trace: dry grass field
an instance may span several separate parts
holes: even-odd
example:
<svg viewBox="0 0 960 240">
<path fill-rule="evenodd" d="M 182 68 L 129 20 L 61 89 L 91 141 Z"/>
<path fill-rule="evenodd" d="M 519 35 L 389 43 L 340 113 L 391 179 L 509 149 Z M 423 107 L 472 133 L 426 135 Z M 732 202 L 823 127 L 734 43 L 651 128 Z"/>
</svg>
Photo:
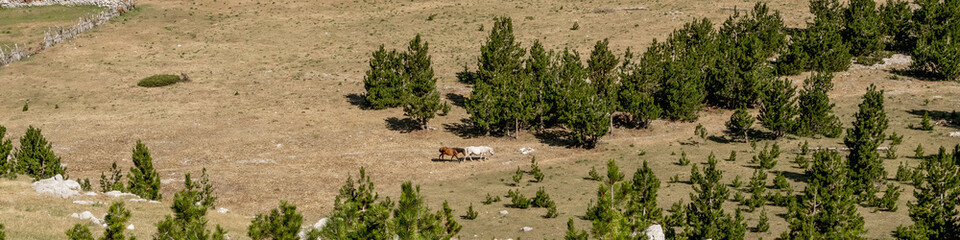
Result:
<svg viewBox="0 0 960 240">
<path fill-rule="evenodd" d="M 42 41 L 44 31 L 57 26 L 64 27 L 76 24 L 80 17 L 88 17 L 91 15 L 103 10 L 103 8 L 92 6 L 49 6 L 45 7 L 37 7 L 15 8 L 0 9 L 0 46 L 13 46 L 18 43 L 21 47 Z"/>
<path fill-rule="evenodd" d="M 362 81 L 370 53 L 383 43 L 387 48 L 402 48 L 418 32 L 429 42 L 440 93 L 451 100 L 469 96 L 470 86 L 457 82 L 456 72 L 476 68 L 476 57 L 495 16 L 512 16 L 516 35 L 526 48 L 537 38 L 549 49 L 575 48 L 586 58 L 595 41 L 607 38 L 619 56 L 628 47 L 640 52 L 655 38 L 661 39 L 690 19 L 707 18 L 719 25 L 736 8 L 749 9 L 756 2 L 724 0 L 600 1 L 518 0 L 506 1 L 346 1 L 234 0 L 192 1 L 145 0 L 138 3 L 138 9 L 31 58 L 0 68 L 0 124 L 8 128 L 8 136 L 20 137 L 30 125 L 41 128 L 73 178 L 97 179 L 116 160 L 123 170 L 131 167 L 130 152 L 138 138 L 148 146 L 163 180 L 164 204 L 131 203 L 136 236 L 149 239 L 162 215 L 169 214 L 169 200 L 182 186 L 183 174 L 207 169 L 219 198 L 216 206 L 232 210 L 228 214 L 211 213 L 211 224 L 222 224 L 234 239 L 244 239 L 251 216 L 275 208 L 281 199 L 297 205 L 310 225 L 329 212 L 338 189 L 350 174 L 356 176 L 360 167 L 365 167 L 383 196 L 397 197 L 402 180 L 421 184 L 428 203 L 435 209 L 446 199 L 459 215 L 472 203 L 481 215 L 475 220 L 462 220 L 461 239 L 524 238 L 562 238 L 566 219 L 574 216 L 580 229 L 589 228 L 587 221 L 579 220 L 596 194 L 597 182 L 584 179 L 592 165 L 603 171 L 606 160 L 615 158 L 629 178 L 642 160 L 647 160 L 663 184 L 658 201 L 663 208 L 688 197 L 690 167 L 675 164 L 683 150 L 694 163 L 704 163 L 710 151 L 722 158 L 737 150 L 738 161 L 719 163 L 726 182 L 738 175 L 746 182 L 755 170 L 747 161 L 754 153 L 749 144 L 708 141 L 700 146 L 687 144 L 698 122 L 719 140 L 731 111 L 706 109 L 697 123 L 654 121 L 650 129 L 616 129 L 591 150 L 567 148 L 524 131 L 519 138 L 465 137 L 453 131 L 467 115 L 461 106 L 429 123 L 438 130 L 405 132 L 391 125 L 403 117 L 400 109 L 362 110 L 354 96 L 364 93 Z M 891 131 L 906 135 L 897 160 L 884 161 L 890 178 L 902 160 L 916 167 L 919 160 L 907 157 L 919 143 L 929 152 L 960 142 L 946 135 L 957 126 L 937 126 L 933 133 L 906 128 L 921 121 L 916 110 L 945 111 L 960 110 L 960 84 L 896 77 L 890 70 L 907 67 L 901 64 L 879 69 L 857 66 L 837 74 L 831 98 L 842 121 L 849 126 L 862 94 L 871 82 L 886 90 L 886 107 Z M 108 207 L 72 205 L 69 200 L 33 195 L 24 176 L 18 181 L 0 180 L 0 197 L 0 215 L 11 239 L 57 239 L 76 221 L 69 214 L 86 210 L 102 215 Z M 542 219 L 545 209 L 512 209 L 502 203 L 480 204 L 486 194 L 501 195 L 514 188 L 531 197 L 542 185 L 558 205 L 559 218 Z M 912 188 L 905 184 L 897 212 L 878 212 L 862 207 L 869 238 L 886 239 L 898 225 L 908 225 L 906 201 L 912 200 Z M 789 137 L 778 141 L 784 152 L 774 170 L 787 174 L 795 191 L 803 190 L 802 171 L 791 161 L 799 143 L 808 140 L 812 146 L 842 146 L 842 139 L 813 139 Z M 485 161 L 450 162 L 434 160 L 438 146 L 490 145 L 498 154 Z M 780 11 L 788 27 L 802 27 L 809 17 L 806 0 L 770 2 L 770 7 Z M 510 177 L 518 166 L 527 171 L 533 155 L 548 176 L 544 182 L 509 186 Z M 175 74 L 187 73 L 193 81 L 160 88 L 136 88 L 137 80 L 155 74 Z M 772 221 L 769 233 L 747 233 L 747 239 L 774 238 L 787 229 L 783 208 L 767 206 Z M 647 10 L 595 13 L 596 9 L 646 6 Z M 755 227 L 759 211 L 745 214 L 749 227 Z M 522 146 L 537 149 L 527 156 L 517 152 Z M 789 78 L 800 84 L 806 74 Z M 669 178 L 677 174 L 682 182 L 670 183 Z M 521 232 L 523 226 L 534 227 L 533 231 Z M 20 109 L 29 100 L 30 111 Z M 576 21 L 580 30 L 569 29 Z"/>
</svg>

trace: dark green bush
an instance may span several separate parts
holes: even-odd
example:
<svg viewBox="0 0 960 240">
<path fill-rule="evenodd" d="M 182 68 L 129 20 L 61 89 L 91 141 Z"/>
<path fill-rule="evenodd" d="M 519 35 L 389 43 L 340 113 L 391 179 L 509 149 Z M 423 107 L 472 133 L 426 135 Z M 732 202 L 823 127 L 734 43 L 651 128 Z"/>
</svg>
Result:
<svg viewBox="0 0 960 240">
<path fill-rule="evenodd" d="M 17 162 L 16 166 L 17 172 L 31 176 L 36 180 L 53 177 L 58 174 L 65 175 L 66 168 L 61 165 L 60 158 L 53 153 L 52 146 L 42 135 L 41 130 L 30 126 L 24 136 L 20 138 L 20 146 L 19 150 L 15 155 Z M 65 180 L 68 177 L 64 176 Z"/>
<path fill-rule="evenodd" d="M 472 203 L 471 203 L 468 208 L 466 213 L 467 214 L 462 217 L 465 219 L 472 220 L 477 218 L 478 214 L 478 212 L 473 209 L 473 207 Z"/>
<path fill-rule="evenodd" d="M 166 74 L 157 74 L 159 75 L 154 75 L 140 80 L 137 84 L 137 86 L 144 87 L 160 87 L 174 84 L 181 81 L 180 77 L 176 75 Z"/>
<path fill-rule="evenodd" d="M 253 239 L 297 239 L 297 234 L 301 226 L 303 218 L 301 214 L 296 210 L 296 206 L 281 200 L 279 208 L 271 210 L 269 214 L 257 214 L 248 228 L 248 236 Z"/>
</svg>

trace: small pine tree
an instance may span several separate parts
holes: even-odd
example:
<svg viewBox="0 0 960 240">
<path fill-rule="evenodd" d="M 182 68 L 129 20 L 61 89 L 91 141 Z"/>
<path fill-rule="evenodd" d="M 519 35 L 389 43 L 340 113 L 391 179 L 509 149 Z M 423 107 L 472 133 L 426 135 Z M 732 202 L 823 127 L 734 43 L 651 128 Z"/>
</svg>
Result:
<svg viewBox="0 0 960 240">
<path fill-rule="evenodd" d="M 745 142 L 750 140 L 748 134 L 754 122 L 754 118 L 747 112 L 745 108 L 741 107 L 736 110 L 731 116 L 729 121 L 725 123 L 728 131 L 732 135 L 734 139 L 740 139 Z"/>
<path fill-rule="evenodd" d="M 766 232 L 768 231 L 770 226 L 769 223 L 769 218 L 767 217 L 767 213 L 765 209 L 765 208 L 761 210 L 760 216 L 757 225 L 754 230 L 756 231 L 754 232 Z"/>
<path fill-rule="evenodd" d="M 0 240 L 5 240 L 6 238 L 6 234 L 4 228 L 4 226 L 1 222 L 0 224 Z"/>
<path fill-rule="evenodd" d="M 131 215 L 130 210 L 124 209 L 124 202 L 114 202 L 110 207 L 108 212 L 104 219 L 104 221 L 107 226 L 104 232 L 104 236 L 99 239 L 101 240 L 123 240 L 127 238 L 124 235 L 125 224 L 129 219 Z M 136 239 L 132 235 L 129 239 Z"/>
<path fill-rule="evenodd" d="M 741 179 L 740 175 L 737 175 L 731 183 L 731 187 L 735 189 L 737 189 L 741 187 L 743 183 Z"/>
<path fill-rule="evenodd" d="M 624 214 L 632 230 L 645 229 L 648 225 L 659 221 L 663 218 L 662 209 L 658 207 L 657 202 L 658 190 L 660 186 L 660 182 L 648 165 L 645 159 L 642 166 L 637 169 L 627 187 L 629 189 L 627 197 L 626 210 Z"/>
<path fill-rule="evenodd" d="M 857 212 L 857 200 L 849 182 L 848 170 L 837 151 L 818 151 L 814 153 L 812 168 L 805 173 L 808 177 L 806 180 L 807 184 L 802 195 L 797 200 L 789 203 L 788 212 L 786 218 L 790 230 L 780 235 L 781 239 L 862 239 L 865 232 L 863 228 L 864 221 L 862 216 Z"/>
<path fill-rule="evenodd" d="M 532 200 L 532 206 L 534 207 L 545 208 L 549 206 L 549 205 L 552 201 L 549 196 L 545 191 L 543 187 L 540 187 L 535 196 Z"/>
<path fill-rule="evenodd" d="M 556 218 L 558 215 L 557 208 L 556 210 L 556 205 L 553 201 L 549 201 L 547 209 L 549 210 L 547 212 L 544 216 L 544 218 Z"/>
<path fill-rule="evenodd" d="M 960 77 L 960 43 L 954 39 L 960 38 L 960 29 L 956 24 L 960 17 L 956 13 L 956 3 L 927 0 L 915 2 L 920 7 L 914 11 L 913 22 L 914 27 L 912 34 L 917 38 L 913 47 L 912 56 L 914 60 L 911 65 L 912 70 L 926 72 L 934 74 L 945 80 L 954 80 Z"/>
<path fill-rule="evenodd" d="M 101 188 L 102 192 L 116 191 L 120 191 L 122 192 L 126 190 L 122 181 L 122 175 L 121 171 L 118 167 L 116 162 L 113 162 L 111 166 L 110 173 L 112 174 L 108 178 L 102 171 L 101 174 L 100 181 L 99 181 Z"/>
<path fill-rule="evenodd" d="M 258 240 L 267 239 L 274 239 L 276 240 L 285 239 L 289 240 L 298 239 L 297 235 L 302 223 L 303 219 L 302 215 L 296 211 L 296 206 L 281 200 L 279 207 L 270 211 L 269 215 L 265 214 L 257 214 L 249 225 L 247 235 L 252 239 Z"/>
<path fill-rule="evenodd" d="M 393 237 L 390 227 L 390 212 L 394 205 L 389 199 L 381 200 L 369 176 L 365 175 L 365 169 L 361 167 L 359 175 L 355 182 L 351 175 L 341 188 L 335 199 L 333 210 L 326 216 L 330 219 L 325 227 L 319 232 L 323 239 L 346 239 L 352 237 L 358 239 L 387 239 Z"/>
<path fill-rule="evenodd" d="M 590 179 L 596 181 L 602 181 L 603 177 L 599 174 L 595 168 L 596 167 L 591 167 L 591 169 L 588 174 Z"/>
<path fill-rule="evenodd" d="M 133 150 L 132 160 L 135 166 L 130 168 L 128 176 L 129 181 L 128 186 L 129 192 L 135 194 L 143 198 L 153 200 L 158 200 L 162 199 L 160 188 L 161 184 L 159 175 L 154 167 L 149 151 L 145 145 L 139 140 Z"/>
<path fill-rule="evenodd" d="M 24 136 L 20 138 L 20 147 L 15 155 L 17 162 L 16 167 L 18 173 L 29 175 L 36 180 L 53 177 L 58 174 L 64 175 L 66 170 L 61 164 L 60 158 L 53 153 L 51 144 L 43 137 L 40 129 L 30 126 Z"/>
<path fill-rule="evenodd" d="M 582 230 L 578 230 L 575 228 L 573 219 L 572 217 L 568 219 L 567 226 L 567 230 L 564 237 L 565 240 L 587 240 L 589 235 L 588 235 L 586 231 Z"/>
<path fill-rule="evenodd" d="M 516 172 L 512 177 L 513 183 L 514 181 L 514 186 L 519 186 L 519 184 L 523 177 L 524 173 L 520 168 L 518 165 Z"/>
<path fill-rule="evenodd" d="M 794 160 L 794 162 L 798 164 L 798 168 L 803 169 L 807 169 L 809 165 L 809 160 L 805 157 L 803 155 L 797 154 Z"/>
<path fill-rule="evenodd" d="M 722 171 L 716 169 L 717 161 L 711 157 L 702 172 L 694 165 L 691 171 L 691 181 L 694 192 L 690 194 L 691 203 L 686 207 L 686 226 L 684 227 L 683 236 L 690 239 L 742 239 L 745 227 L 738 209 L 736 217 L 732 217 L 722 210 L 722 205 L 729 197 L 729 191 L 725 185 L 721 183 L 722 177 Z"/>
<path fill-rule="evenodd" d="M 695 129 L 694 133 L 695 137 L 697 137 L 698 138 L 697 145 L 700 146 L 700 144 L 706 141 L 707 135 L 707 131 L 705 127 L 703 127 L 703 125 L 698 123 L 698 124 Z"/>
<path fill-rule="evenodd" d="M 747 203 L 750 211 L 753 211 L 757 208 L 765 205 L 767 200 L 765 192 L 766 190 L 766 185 L 767 173 L 760 169 L 756 169 L 751 179 L 749 184 L 749 188 L 751 196 Z"/>
<path fill-rule="evenodd" d="M 900 187 L 892 183 L 887 184 L 883 197 L 879 198 L 877 206 L 879 210 L 884 211 L 895 212 L 898 208 L 897 203 L 899 199 L 900 193 Z"/>
<path fill-rule="evenodd" d="M 728 161 L 735 162 L 736 160 L 737 155 L 735 150 L 731 150 L 730 155 L 726 160 Z"/>
<path fill-rule="evenodd" d="M 761 125 L 773 132 L 775 137 L 782 137 L 793 128 L 794 120 L 798 111 L 794 105 L 796 100 L 792 97 L 795 95 L 796 88 L 791 85 L 789 79 L 779 79 L 767 84 L 760 97 L 760 113 L 757 118 Z"/>
<path fill-rule="evenodd" d="M 543 181 L 544 177 L 544 175 L 542 171 L 539 167 L 535 160 L 535 158 L 534 157 L 531 161 L 531 174 L 534 178 L 535 181 L 539 183 Z"/>
<path fill-rule="evenodd" d="M 924 111 L 924 114 L 921 121 L 920 128 L 921 130 L 928 131 L 932 131 L 934 128 L 933 124 L 931 124 L 931 120 L 927 111 Z"/>
<path fill-rule="evenodd" d="M 365 104 L 373 109 L 383 109 L 387 108 L 398 107 L 402 105 L 404 93 L 403 68 L 402 55 L 395 50 L 386 51 L 383 44 L 379 49 L 373 53 L 369 61 L 370 69 L 366 71 L 366 74 L 363 81 L 366 92 L 365 99 Z"/>
<path fill-rule="evenodd" d="M 72 228 L 67 230 L 65 234 L 69 240 L 94 240 L 92 233 L 87 225 L 78 223 L 73 226 Z"/>
<path fill-rule="evenodd" d="M 922 144 L 918 144 L 914 151 L 915 155 L 913 156 L 918 159 L 922 159 L 926 157 L 925 156 L 924 150 L 922 146 Z"/>
<path fill-rule="evenodd" d="M 512 190 L 508 190 L 508 195 L 511 199 L 511 203 L 510 207 L 522 209 L 526 209 L 530 207 L 531 202 L 530 199 L 526 198 L 523 194 L 519 193 L 519 190 L 516 191 Z"/>
<path fill-rule="evenodd" d="M 15 162 L 8 160 L 10 153 L 13 148 L 11 140 L 6 139 L 6 128 L 0 124 L 0 177 L 7 176 L 15 176 L 16 171 L 15 166 Z"/>
<path fill-rule="evenodd" d="M 827 72 L 816 72 L 804 81 L 804 87 L 798 97 L 798 101 L 799 111 L 795 133 L 801 136 L 809 136 L 822 135 L 828 137 L 838 137 L 842 130 L 839 120 L 833 113 L 833 109 L 836 104 L 831 103 L 827 94 L 833 87 L 832 80 L 834 74 Z"/>
<path fill-rule="evenodd" d="M 900 165 L 898 167 L 895 177 L 896 180 L 901 182 L 905 182 L 912 181 L 913 178 L 912 173 L 913 173 L 910 169 L 906 164 L 905 162 L 901 161 Z"/>
<path fill-rule="evenodd" d="M 883 33 L 888 38 L 885 44 L 889 50 L 898 51 L 908 51 L 913 45 L 910 34 L 911 30 L 911 24 L 910 19 L 912 18 L 913 12 L 910 8 L 907 1 L 897 0 L 887 0 L 885 4 L 880 7 L 879 14 L 882 27 Z"/>
<path fill-rule="evenodd" d="M 611 159 L 609 159 L 607 163 L 607 183 L 612 185 L 618 182 L 622 181 L 625 176 L 619 169 L 617 165 L 615 160 Z"/>
<path fill-rule="evenodd" d="M 774 185 L 776 189 L 785 190 L 791 189 L 789 183 L 782 173 L 783 172 L 777 172 L 776 176 L 774 179 Z"/>
<path fill-rule="evenodd" d="M 393 212 L 392 226 L 394 226 L 396 234 L 401 239 L 450 239 L 460 231 L 461 227 L 453 218 L 448 204 L 444 203 L 444 208 L 434 214 L 430 210 L 425 204 L 419 190 L 419 185 L 415 186 L 409 181 L 401 184 L 401 193 L 399 201 L 397 203 L 397 208 Z"/>
<path fill-rule="evenodd" d="M 960 221 L 958 217 L 957 205 L 960 204 L 960 169 L 953 161 L 954 156 L 946 153 L 945 149 L 941 147 L 938 154 L 923 160 L 918 168 L 920 176 L 912 182 L 915 188 L 913 194 L 916 200 L 908 203 L 909 215 L 915 224 L 907 227 L 899 226 L 893 236 L 899 239 L 955 239 L 960 238 Z"/>
<path fill-rule="evenodd" d="M 686 166 L 690 164 L 690 160 L 687 157 L 684 150 L 684 152 L 681 153 L 681 158 L 678 159 L 678 165 L 682 166 Z"/>
<path fill-rule="evenodd" d="M 473 220 L 477 218 L 479 213 L 478 212 L 474 210 L 472 203 L 469 206 L 467 212 L 466 210 L 466 215 L 463 216 L 464 219 Z"/>
<path fill-rule="evenodd" d="M 207 221 L 206 216 L 207 210 L 213 209 L 216 198 L 213 194 L 212 186 L 204 168 L 199 181 L 193 181 L 189 173 L 185 174 L 184 179 L 184 189 L 175 194 L 174 198 L 174 202 L 171 208 L 174 214 L 173 216 L 168 215 L 162 220 L 156 224 L 158 232 L 154 235 L 154 239 L 197 239 L 201 240 L 212 239 L 225 239 L 224 235 L 226 234 L 218 224 L 215 231 L 212 232 L 206 228 Z"/>
<path fill-rule="evenodd" d="M 884 132 L 888 126 L 888 121 L 883 106 L 883 90 L 877 91 L 875 86 L 871 84 L 863 98 L 859 112 L 854 115 L 856 119 L 853 123 L 853 128 L 847 130 L 847 135 L 844 139 L 844 144 L 850 149 L 850 153 L 847 158 L 849 167 L 851 171 L 851 183 L 854 184 L 854 190 L 858 193 L 864 192 L 870 189 L 875 189 L 877 184 L 882 181 L 886 173 L 876 148 L 886 139 Z"/>
</svg>

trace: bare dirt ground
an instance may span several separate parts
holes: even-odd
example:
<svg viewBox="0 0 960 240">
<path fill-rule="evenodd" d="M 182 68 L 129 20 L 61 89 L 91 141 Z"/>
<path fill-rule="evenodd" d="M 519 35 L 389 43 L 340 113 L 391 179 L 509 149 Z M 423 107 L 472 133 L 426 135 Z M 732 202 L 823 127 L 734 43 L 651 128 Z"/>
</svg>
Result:
<svg viewBox="0 0 960 240">
<path fill-rule="evenodd" d="M 522 132 L 520 139 L 488 137 L 464 137 L 451 130 L 467 117 L 464 108 L 454 107 L 449 115 L 436 118 L 429 124 L 439 130 L 409 132 L 393 129 L 390 118 L 403 118 L 401 109 L 373 111 L 358 108 L 354 95 L 363 93 L 362 80 L 370 53 L 383 43 L 388 48 L 402 48 L 418 32 L 429 42 L 441 94 L 453 98 L 470 94 L 470 87 L 456 81 L 455 73 L 467 66 L 475 70 L 477 55 L 495 16 L 512 16 L 516 33 L 525 48 L 537 38 L 549 48 L 577 48 L 586 59 L 594 42 L 608 37 L 618 55 L 628 47 L 639 53 L 655 38 L 662 39 L 686 21 L 706 17 L 718 25 L 734 11 L 721 8 L 750 9 L 754 1 L 569 2 L 565 1 L 365 1 L 139 1 L 139 9 L 31 58 L 0 69 L 0 123 L 8 128 L 8 136 L 20 137 L 29 125 L 40 127 L 74 178 L 96 178 L 116 160 L 123 170 L 131 166 L 130 153 L 137 138 L 148 146 L 163 180 L 163 194 L 170 199 L 182 186 L 183 173 L 207 169 L 219 197 L 217 206 L 231 209 L 231 220 L 222 220 L 234 236 L 245 236 L 244 218 L 274 208 L 281 199 L 296 203 L 310 224 L 329 212 L 338 189 L 348 175 L 365 166 L 383 196 L 397 196 L 400 183 L 407 180 L 422 184 L 429 203 L 436 207 L 446 199 L 460 215 L 471 202 L 481 213 L 479 220 L 462 220 L 462 238 L 561 238 L 567 217 L 581 217 L 591 199 L 595 198 L 597 183 L 583 179 L 591 166 L 601 167 L 607 158 L 616 158 L 629 178 L 641 160 L 648 160 L 663 184 L 658 201 L 663 208 L 688 196 L 689 184 L 667 182 L 672 175 L 687 181 L 691 167 L 674 165 L 682 150 L 696 163 L 704 163 L 710 151 L 724 159 L 732 149 L 738 151 L 738 162 L 721 162 L 725 182 L 739 175 L 746 182 L 755 170 L 746 162 L 753 154 L 749 144 L 709 142 L 700 147 L 680 144 L 692 136 L 695 123 L 654 122 L 650 130 L 615 129 L 595 150 L 570 149 Z M 960 87 L 957 83 L 922 81 L 902 76 L 893 81 L 889 70 L 864 68 L 838 73 L 831 96 L 843 121 L 848 125 L 866 87 L 872 82 L 887 90 L 887 109 L 891 131 L 908 135 L 898 153 L 908 157 L 919 142 L 931 153 L 936 146 L 957 144 L 960 139 L 945 136 L 958 128 L 940 126 L 932 133 L 906 129 L 920 119 L 909 110 L 958 111 Z M 511 173 L 519 166 L 527 170 L 531 156 L 535 156 L 549 177 L 544 183 L 521 184 L 521 191 L 529 197 L 542 185 L 557 203 L 561 214 L 557 219 L 541 219 L 544 209 L 509 209 L 500 204 L 481 205 L 484 195 L 506 195 Z M 862 209 L 871 238 L 886 238 L 897 225 L 910 224 L 905 203 L 913 196 L 906 186 L 897 212 L 891 213 Z M 490 145 L 498 151 L 490 160 L 459 163 L 434 161 L 438 146 Z M 789 27 L 802 27 L 808 14 L 806 1 L 778 1 L 769 6 L 780 11 Z M 194 81 L 153 89 L 135 87 L 137 80 L 157 73 L 188 73 Z M 706 110 L 699 121 L 719 138 L 730 111 Z M 11 207 L 0 221 L 22 223 L 42 218 L 52 221 L 75 221 L 59 215 L 36 216 Z M 747 238 L 773 238 L 786 229 L 782 208 L 769 207 L 772 227 L 770 233 L 748 233 Z M 7 226 L 15 238 L 47 238 L 61 235 L 68 228 L 19 231 Z M 775 169 L 802 174 L 787 151 Z M 901 160 L 916 165 L 917 159 L 903 157 L 885 162 L 891 177 Z M 595 9 L 643 6 L 649 10 L 595 13 Z M 810 139 L 811 145 L 842 146 L 842 139 Z M 144 222 L 156 222 L 166 208 L 149 208 Z M 803 139 L 787 139 L 778 142 L 785 150 L 794 150 Z M 758 212 L 746 213 L 748 225 L 755 226 Z M 521 155 L 517 150 L 523 146 L 537 149 L 532 155 Z M 795 191 L 802 190 L 801 178 L 790 180 Z M 30 100 L 30 111 L 20 112 L 25 101 Z M 535 231 L 520 232 L 522 226 L 533 226 Z M 577 220 L 578 227 L 587 228 L 587 221 Z M 504 217 L 495 212 L 505 209 L 511 212 Z M 791 77 L 798 84 L 807 75 Z M 575 21 L 581 29 L 569 30 Z M 137 232 L 142 238 L 153 231 Z"/>
</svg>

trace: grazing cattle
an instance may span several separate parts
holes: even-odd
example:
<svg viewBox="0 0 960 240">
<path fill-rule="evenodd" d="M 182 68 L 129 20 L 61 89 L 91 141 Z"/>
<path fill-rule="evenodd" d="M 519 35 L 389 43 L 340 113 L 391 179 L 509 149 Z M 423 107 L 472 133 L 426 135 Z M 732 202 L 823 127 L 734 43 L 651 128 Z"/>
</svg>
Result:
<svg viewBox="0 0 960 240">
<path fill-rule="evenodd" d="M 493 157 L 494 153 L 494 152 L 493 148 L 486 146 L 471 146 L 464 148 L 464 158 L 468 157 L 472 160 L 474 159 L 472 156 L 476 155 L 481 157 L 481 159 L 486 159 L 486 153 Z"/>
<path fill-rule="evenodd" d="M 455 157 L 462 162 L 462 158 L 461 158 L 457 155 L 461 153 L 461 151 L 458 151 L 454 148 L 441 147 L 439 150 L 440 155 L 439 156 L 440 159 L 443 160 L 445 155 L 448 156 L 452 156 L 451 160 Z"/>
</svg>

